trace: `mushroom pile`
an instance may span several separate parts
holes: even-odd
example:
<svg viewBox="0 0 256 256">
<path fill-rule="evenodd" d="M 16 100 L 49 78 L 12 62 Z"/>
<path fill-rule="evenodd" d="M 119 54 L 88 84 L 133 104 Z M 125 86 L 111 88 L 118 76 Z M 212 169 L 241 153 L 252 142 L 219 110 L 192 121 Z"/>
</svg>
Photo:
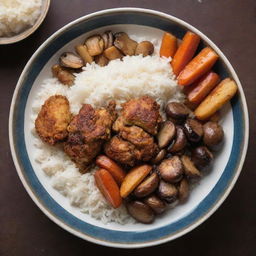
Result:
<svg viewBox="0 0 256 256">
<path fill-rule="evenodd" d="M 145 56 L 153 54 L 154 50 L 154 45 L 149 41 L 143 41 L 139 43 L 133 40 L 124 32 L 119 32 L 113 35 L 112 31 L 107 31 L 101 35 L 94 35 L 89 37 L 85 40 L 84 44 L 78 44 L 75 48 L 76 53 L 70 52 L 65 52 L 60 56 L 59 60 L 59 64 L 54 65 L 52 68 L 53 77 L 54 75 L 62 84 L 70 86 L 74 83 L 75 76 L 74 75 L 75 72 L 80 72 L 82 67 L 89 63 L 90 65 L 93 61 L 100 66 L 106 66 L 111 60 L 120 59 L 124 56 L 141 55 Z"/>
<path fill-rule="evenodd" d="M 151 223 L 155 220 L 156 216 L 161 214 L 168 208 L 168 204 L 184 203 L 188 197 L 190 192 L 190 184 L 196 182 L 202 175 L 204 168 L 209 165 L 213 158 L 213 152 L 218 148 L 222 141 L 224 136 L 223 130 L 216 120 L 209 120 L 204 123 L 195 119 L 191 110 L 185 104 L 178 102 L 169 102 L 166 107 L 166 120 L 162 123 L 158 132 L 154 137 L 158 147 L 156 155 L 149 161 L 135 166 L 127 172 L 122 167 L 115 157 L 101 155 L 96 159 L 96 163 L 100 168 L 95 176 L 96 182 L 106 199 L 111 198 L 115 198 L 115 196 L 109 196 L 109 191 L 113 191 L 113 189 L 101 189 L 105 186 L 110 186 L 109 178 L 107 184 L 98 185 L 104 180 L 97 176 L 104 175 L 104 169 L 108 171 L 114 178 L 120 187 L 120 197 L 118 186 L 116 196 L 120 200 L 114 200 L 115 204 L 110 200 L 110 202 L 114 208 L 119 207 L 123 200 L 127 208 L 129 214 L 138 221 L 146 224 Z"/>
<path fill-rule="evenodd" d="M 209 121 L 202 123 L 192 117 L 192 112 L 187 106 L 182 103 L 174 102 L 169 102 L 166 107 L 167 120 L 163 123 L 157 136 L 158 145 L 160 150 L 156 157 L 151 162 L 153 165 L 149 167 L 150 171 L 146 178 L 142 179 L 126 199 L 126 203 L 127 209 L 130 215 L 140 222 L 145 223 L 152 223 L 157 215 L 161 214 L 167 209 L 167 205 L 175 203 L 179 201 L 181 203 L 185 202 L 189 195 L 189 184 L 195 182 L 202 177 L 202 172 L 205 167 L 209 165 L 213 157 L 212 151 L 216 150 L 223 139 L 224 135 L 222 127 L 215 121 Z M 128 174 L 124 180 L 130 179 Z M 147 168 L 145 165 L 138 168 Z M 122 185 L 120 191 L 122 196 Z"/>
</svg>

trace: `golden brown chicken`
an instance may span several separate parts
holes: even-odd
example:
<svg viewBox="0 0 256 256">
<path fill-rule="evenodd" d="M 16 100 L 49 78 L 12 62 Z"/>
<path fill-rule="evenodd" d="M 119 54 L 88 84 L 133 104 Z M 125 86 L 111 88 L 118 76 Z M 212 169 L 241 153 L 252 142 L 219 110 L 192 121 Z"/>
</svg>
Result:
<svg viewBox="0 0 256 256">
<path fill-rule="evenodd" d="M 125 127 L 120 131 L 119 136 L 123 138 L 124 140 L 128 141 L 134 145 L 138 152 L 136 154 L 136 159 L 139 161 L 148 161 L 157 153 L 158 149 L 157 145 L 154 142 L 154 138 L 151 136 L 149 134 L 139 127 L 135 126 L 130 126 L 132 127 Z"/>
<path fill-rule="evenodd" d="M 124 140 L 118 136 L 115 136 L 111 138 L 111 140 L 106 143 L 104 149 L 107 156 L 116 161 L 120 163 L 125 165 L 132 166 L 135 164 L 137 158 L 136 156 L 138 153 L 138 151 L 133 144 L 129 142 Z"/>
<path fill-rule="evenodd" d="M 68 99 L 64 96 L 60 95 L 55 95 L 50 97 L 46 100 L 39 113 L 35 121 L 35 127 L 38 134 L 43 141 L 51 145 L 53 145 L 58 142 L 62 141 L 68 136 L 67 127 L 71 119 L 71 115 L 69 105 Z"/>
<path fill-rule="evenodd" d="M 130 100 L 123 104 L 122 105 L 122 109 L 120 115 L 113 125 L 112 129 L 118 133 L 118 138 L 117 136 L 111 139 L 105 146 L 105 152 L 109 157 L 118 162 L 122 164 L 132 166 L 136 163 L 142 161 L 148 161 L 154 157 L 158 151 L 158 147 L 154 141 L 154 137 L 149 134 L 156 134 L 158 129 L 159 124 L 162 120 L 159 111 L 159 105 L 151 98 L 147 96 L 139 98 Z"/>
<path fill-rule="evenodd" d="M 162 120 L 159 110 L 160 107 L 155 100 L 148 96 L 143 96 L 143 97 L 132 99 L 123 104 L 122 105 L 122 109 L 121 114 L 115 123 L 113 129 L 118 132 L 122 126 L 129 125 L 127 126 L 135 125 L 140 127 L 147 132 L 153 135 L 157 134 L 159 124 Z"/>
<path fill-rule="evenodd" d="M 140 128 L 136 126 L 132 126 L 130 127 L 123 127 L 118 136 L 114 136 L 105 146 L 105 152 L 107 156 L 120 163 L 126 165 L 130 166 L 134 166 L 137 162 L 150 160 L 158 151 L 158 147 L 154 142 L 154 138 Z"/>
<path fill-rule="evenodd" d="M 68 127 L 68 133 L 69 131 L 68 139 L 64 146 L 64 150 L 78 166 L 81 172 L 84 172 L 91 163 L 92 161 L 97 155 L 100 152 L 103 142 L 109 139 L 111 135 L 111 127 L 116 117 L 115 106 L 115 102 L 110 102 L 107 108 L 94 109 L 90 104 L 84 104 L 77 115 L 73 117 L 72 121 Z"/>
</svg>

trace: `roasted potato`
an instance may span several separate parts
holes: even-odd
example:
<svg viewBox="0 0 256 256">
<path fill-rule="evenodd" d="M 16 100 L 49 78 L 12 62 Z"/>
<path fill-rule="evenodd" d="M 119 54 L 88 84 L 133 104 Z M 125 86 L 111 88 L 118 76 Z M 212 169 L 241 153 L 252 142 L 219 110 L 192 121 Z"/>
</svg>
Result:
<svg viewBox="0 0 256 256">
<path fill-rule="evenodd" d="M 211 116 L 218 110 L 236 94 L 238 88 L 235 82 L 229 78 L 226 78 L 214 88 L 214 89 L 202 102 L 196 109 L 194 113 L 197 119 L 201 120 L 205 120 Z"/>
</svg>

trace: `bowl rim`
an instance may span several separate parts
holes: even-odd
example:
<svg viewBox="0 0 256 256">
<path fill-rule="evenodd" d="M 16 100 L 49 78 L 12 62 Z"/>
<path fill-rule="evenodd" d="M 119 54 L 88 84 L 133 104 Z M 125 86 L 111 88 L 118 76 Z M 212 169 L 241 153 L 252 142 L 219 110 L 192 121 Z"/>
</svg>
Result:
<svg viewBox="0 0 256 256">
<path fill-rule="evenodd" d="M 46 17 L 47 13 L 48 13 L 51 1 L 52 0 L 42 0 L 42 10 L 39 16 L 34 25 L 33 25 L 24 31 L 20 33 L 14 35 L 10 37 L 0 37 L 0 45 L 4 45 L 13 44 L 22 40 L 28 37 L 35 32 L 42 23 Z"/>
<path fill-rule="evenodd" d="M 115 8 L 98 11 L 79 18 L 69 23 L 58 30 L 43 43 L 35 52 L 27 63 L 21 74 L 14 91 L 9 114 L 9 140 L 12 156 L 16 170 L 23 185 L 30 196 L 35 203 L 41 210 L 48 217 L 54 222 L 61 227 L 74 235 L 91 242 L 101 245 L 120 248 L 139 248 L 157 245 L 173 240 L 189 232 L 198 226 L 211 216 L 219 207 L 224 201 L 231 191 L 238 178 L 243 166 L 248 146 L 249 132 L 249 122 L 248 111 L 245 96 L 241 84 L 235 71 L 229 61 L 218 47 L 203 33 L 188 23 L 174 16 L 161 12 L 149 9 L 124 7 L 125 8 Z M 235 80 L 238 86 L 244 114 L 244 129 L 243 148 L 241 153 L 240 162 L 237 164 L 236 171 L 231 181 L 219 199 L 205 215 L 194 223 L 173 235 L 160 238 L 156 240 L 147 242 L 129 243 L 117 243 L 105 240 L 104 241 L 90 236 L 86 234 L 82 234 L 78 231 L 69 226 L 60 220 L 51 213 L 36 196 L 27 182 L 20 167 L 16 153 L 13 138 L 13 116 L 15 103 L 17 98 L 19 89 L 22 84 L 23 77 L 25 76 L 28 68 L 40 51 L 56 37 L 61 34 L 67 29 L 82 21 L 87 20 L 102 15 L 118 13 L 132 12 L 143 13 L 159 16 L 174 22 L 198 34 L 203 40 L 217 51 Z"/>
</svg>

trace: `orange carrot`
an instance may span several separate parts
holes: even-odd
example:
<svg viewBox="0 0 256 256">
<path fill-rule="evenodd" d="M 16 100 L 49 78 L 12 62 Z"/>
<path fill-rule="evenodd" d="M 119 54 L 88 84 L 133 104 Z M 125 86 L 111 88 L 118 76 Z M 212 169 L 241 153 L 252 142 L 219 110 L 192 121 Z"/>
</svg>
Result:
<svg viewBox="0 0 256 256">
<path fill-rule="evenodd" d="M 197 48 L 200 41 L 200 37 L 197 35 L 189 31 L 188 31 L 183 38 L 183 39 L 173 58 L 171 63 L 173 71 L 176 76 L 179 75 L 179 74 L 187 64 L 193 57 L 195 53 Z"/>
<path fill-rule="evenodd" d="M 180 73 L 178 77 L 178 84 L 184 86 L 192 84 L 194 82 L 203 75 L 210 70 L 217 60 L 218 59 L 218 55 L 209 47 L 205 47 L 201 52 L 190 61 Z"/>
<path fill-rule="evenodd" d="M 187 95 L 189 101 L 196 104 L 202 103 L 201 102 L 210 92 L 218 83 L 220 80 L 220 79 L 219 75 L 211 71 L 201 77 L 200 80 L 193 85 L 192 86 L 193 88 L 189 92 Z M 189 85 L 188 89 L 190 87 Z"/>
<path fill-rule="evenodd" d="M 104 155 L 99 155 L 96 159 L 96 164 L 100 167 L 105 169 L 110 172 L 110 173 L 113 177 L 119 186 L 120 185 L 121 185 L 126 175 L 125 171 L 118 165 L 112 160 L 108 157 Z"/>
<path fill-rule="evenodd" d="M 161 45 L 160 50 L 160 56 L 163 57 L 173 57 L 177 49 L 177 38 L 173 35 L 169 33 L 165 32 L 163 36 Z"/>
<path fill-rule="evenodd" d="M 114 208 L 117 208 L 121 205 L 122 201 L 122 197 L 121 199 L 119 188 L 117 184 L 114 179 L 108 171 L 104 169 L 100 169 L 95 172 L 94 176 L 96 184 L 100 191 L 106 199 Z"/>
</svg>

